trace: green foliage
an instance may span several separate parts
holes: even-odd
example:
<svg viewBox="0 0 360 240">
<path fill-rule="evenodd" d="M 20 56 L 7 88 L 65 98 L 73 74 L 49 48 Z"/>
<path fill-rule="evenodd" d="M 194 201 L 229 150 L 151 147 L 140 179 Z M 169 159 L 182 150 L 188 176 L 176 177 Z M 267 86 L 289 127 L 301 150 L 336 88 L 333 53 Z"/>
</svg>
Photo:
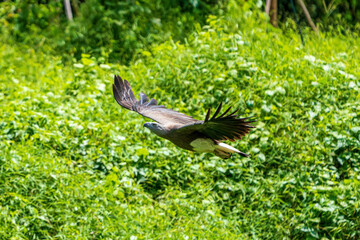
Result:
<svg viewBox="0 0 360 240">
<path fill-rule="evenodd" d="M 263 24 L 264 14 L 251 10 L 254 6 L 246 2 L 240 10 L 232 0 L 228 15 L 221 17 L 210 16 L 205 27 L 200 28 L 184 43 L 170 41 L 142 50 L 129 66 L 107 63 L 104 59 L 82 54 L 81 59 L 69 65 L 64 64 L 61 56 L 52 56 L 20 44 L 0 46 L 0 153 L 0 237 L 6 239 L 151 239 L 356 239 L 360 237 L 360 187 L 360 127 L 359 38 L 338 35 L 314 37 L 306 34 L 307 46 L 302 48 L 296 30 L 291 30 L 285 35 Z M 138 95 L 141 90 L 168 107 L 203 120 L 207 107 L 215 108 L 221 100 L 227 105 L 235 105 L 247 116 L 256 115 L 258 120 L 256 129 L 241 141 L 233 142 L 233 146 L 253 155 L 248 159 L 235 156 L 225 161 L 209 154 L 197 154 L 185 151 L 154 135 L 142 127 L 145 120 L 138 115 L 120 108 L 113 98 L 111 86 L 114 73 L 127 78 Z"/>
<path fill-rule="evenodd" d="M 47 3 L 39 2 L 28 0 L 22 1 L 18 0 L 13 2 L 9 1 L 0 2 L 0 16 L 1 22 L 0 31 L 3 32 L 7 31 L 17 41 L 19 41 L 34 44 L 38 44 L 44 41 L 46 37 L 52 37 L 56 34 L 58 36 L 61 31 L 61 20 L 63 20 L 63 7 L 61 1 L 50 1 Z"/>
<path fill-rule="evenodd" d="M 360 19 L 360 3 L 356 0 L 327 0 L 329 1 L 321 0 L 303 0 L 312 18 L 321 30 L 327 31 L 334 28 L 340 31 L 344 31 L 350 28 L 350 29 L 358 31 L 360 27 L 359 21 Z M 279 16 L 281 22 L 286 22 L 286 19 L 289 18 L 294 19 L 294 15 L 292 7 L 290 1 L 278 1 L 279 7 Z M 308 23 L 305 15 L 299 4 L 294 0 L 295 7 L 296 7 L 299 19 L 302 24 L 308 26 Z"/>
<path fill-rule="evenodd" d="M 343 27 L 351 25 L 355 26 L 356 23 L 359 29 L 360 11 L 360 3 L 356 0 L 351 0 L 347 1 L 343 0 L 337 0 L 327 1 L 317 0 L 315 1 L 308 1 L 308 7 L 310 10 L 313 17 L 323 22 L 323 26 L 341 24 L 343 25 Z"/>
<path fill-rule="evenodd" d="M 6 31 L 17 41 L 21 41 L 38 47 L 46 42 L 58 53 L 65 53 L 80 60 L 82 53 L 89 53 L 98 57 L 104 57 L 113 62 L 128 63 L 139 50 L 146 49 L 152 45 L 169 39 L 182 40 L 193 31 L 196 24 L 204 24 L 208 14 L 219 12 L 226 0 L 201 0 L 197 1 L 187 0 L 176 1 L 168 0 L 154 0 L 139 1 L 127 0 L 123 1 L 113 0 L 88 0 L 81 3 L 78 15 L 71 21 L 65 20 L 63 1 L 50 1 L 46 3 L 28 0 L 24 1 L 6 2 L 0 3 L 0 19 L 4 22 L 4 27 L 0 28 L 2 32 Z"/>
<path fill-rule="evenodd" d="M 74 23 L 69 25 L 66 31 L 66 40 L 63 45 L 74 49 L 75 56 L 79 57 L 81 53 L 91 53 L 99 56 L 107 54 L 110 61 L 118 61 L 125 63 L 132 59 L 138 50 L 148 48 L 154 43 L 162 42 L 171 37 L 177 40 L 181 40 L 190 32 L 194 29 L 194 24 L 199 23 L 204 23 L 206 16 L 222 3 L 222 1 L 193 1 L 186 0 L 176 1 L 153 0 L 140 2 L 131 0 L 123 1 L 105 0 L 107 1 L 87 0 L 81 7 L 81 13 L 79 17 L 75 19 Z"/>
<path fill-rule="evenodd" d="M 66 53 L 63 57 L 69 60 L 74 57 L 79 60 L 83 53 L 98 57 L 104 57 L 107 61 L 128 64 L 141 50 L 150 50 L 152 45 L 162 43 L 167 40 L 182 41 L 194 30 L 194 26 L 203 25 L 209 14 L 222 15 L 229 2 L 236 5 L 238 4 L 252 8 L 254 14 L 257 15 L 258 8 L 263 8 L 264 4 L 260 1 L 200 0 L 183 0 L 179 1 L 165 0 L 147 0 L 141 1 L 127 0 L 123 1 L 111 0 L 102 0 L 71 1 L 74 15 L 74 21 L 68 21 L 65 15 L 63 1 L 36 1 L 30 0 L 22 1 L 0 1 L 0 34 L 12 36 L 4 39 L 30 44 L 35 48 L 44 48 L 43 50 L 60 55 Z M 322 30 L 338 31 L 344 33 L 347 29 L 359 30 L 360 5 L 353 1 L 327 1 L 318 0 L 306 3 L 312 16 Z M 279 2 L 279 17 L 284 24 L 284 28 L 288 28 L 289 20 L 294 18 L 289 2 Z M 301 22 L 307 25 L 305 17 L 297 5 Z M 240 8 L 227 7 L 227 11 L 234 12 Z"/>
</svg>

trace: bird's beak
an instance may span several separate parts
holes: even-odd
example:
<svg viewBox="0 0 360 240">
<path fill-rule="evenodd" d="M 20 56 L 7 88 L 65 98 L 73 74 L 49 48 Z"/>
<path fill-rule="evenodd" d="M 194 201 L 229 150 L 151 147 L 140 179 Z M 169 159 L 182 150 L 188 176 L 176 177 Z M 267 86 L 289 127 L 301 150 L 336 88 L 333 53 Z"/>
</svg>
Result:
<svg viewBox="0 0 360 240">
<path fill-rule="evenodd" d="M 149 123 L 146 123 L 142 126 L 148 128 L 149 128 Z"/>
</svg>

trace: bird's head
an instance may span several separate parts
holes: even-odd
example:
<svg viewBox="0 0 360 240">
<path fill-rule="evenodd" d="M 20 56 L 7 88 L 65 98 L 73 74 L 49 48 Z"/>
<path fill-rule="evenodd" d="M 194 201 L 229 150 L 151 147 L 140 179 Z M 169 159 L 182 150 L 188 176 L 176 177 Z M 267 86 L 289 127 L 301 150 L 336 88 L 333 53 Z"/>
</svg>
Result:
<svg viewBox="0 0 360 240">
<path fill-rule="evenodd" d="M 165 135 L 167 131 L 159 124 L 155 122 L 146 122 L 143 126 L 149 129 L 154 133 L 160 136 L 164 136 Z"/>
</svg>

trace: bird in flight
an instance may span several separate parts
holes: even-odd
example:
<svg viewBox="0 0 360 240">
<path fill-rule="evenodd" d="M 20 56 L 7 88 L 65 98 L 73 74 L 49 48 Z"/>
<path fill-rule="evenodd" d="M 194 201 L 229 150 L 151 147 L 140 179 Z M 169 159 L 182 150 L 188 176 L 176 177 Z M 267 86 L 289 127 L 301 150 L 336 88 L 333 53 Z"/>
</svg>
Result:
<svg viewBox="0 0 360 240">
<path fill-rule="evenodd" d="M 114 97 L 118 104 L 125 108 L 136 112 L 156 122 L 146 122 L 144 126 L 160 137 L 167 139 L 176 145 L 184 149 L 197 152 L 210 152 L 224 159 L 229 158 L 233 152 L 245 157 L 250 156 L 229 145 L 221 142 L 227 140 L 234 141 L 240 139 L 248 133 L 254 127 L 250 123 L 254 122 L 253 117 L 237 118 L 240 116 L 235 114 L 239 110 L 229 113 L 231 106 L 225 112 L 218 116 L 222 108 L 222 102 L 219 106 L 212 117 L 210 119 L 210 109 L 208 110 L 204 121 L 197 120 L 182 113 L 166 108 L 162 105 L 158 105 L 155 99 L 150 100 L 144 93 L 140 93 L 140 100 L 136 99 L 130 85 L 127 80 L 123 80 L 120 76 L 115 75 L 114 79 L 113 90 Z"/>
</svg>

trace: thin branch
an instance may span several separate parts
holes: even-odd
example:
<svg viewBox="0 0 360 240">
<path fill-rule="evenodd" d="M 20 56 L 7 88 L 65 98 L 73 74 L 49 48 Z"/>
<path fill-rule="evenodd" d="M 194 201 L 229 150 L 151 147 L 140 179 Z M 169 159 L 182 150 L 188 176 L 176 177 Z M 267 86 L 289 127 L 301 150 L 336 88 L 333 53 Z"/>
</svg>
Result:
<svg viewBox="0 0 360 240">
<path fill-rule="evenodd" d="M 268 16 L 270 11 L 271 0 L 266 0 L 266 4 L 265 11 Z"/>
<path fill-rule="evenodd" d="M 303 1 L 301 0 L 297 0 L 297 1 L 301 7 L 304 13 L 309 24 L 313 30 L 314 31 L 318 34 L 319 33 L 317 28 L 312 20 L 310 15 Z"/>
<path fill-rule="evenodd" d="M 64 0 L 64 3 L 66 15 L 69 21 L 72 21 L 73 20 L 73 16 L 71 8 L 70 0 Z"/>
<path fill-rule="evenodd" d="M 278 11 L 277 7 L 278 9 L 278 3 L 277 5 L 278 0 L 271 0 L 270 9 L 270 22 L 274 27 L 278 27 L 277 16 L 278 12 L 276 11 Z"/>
</svg>

